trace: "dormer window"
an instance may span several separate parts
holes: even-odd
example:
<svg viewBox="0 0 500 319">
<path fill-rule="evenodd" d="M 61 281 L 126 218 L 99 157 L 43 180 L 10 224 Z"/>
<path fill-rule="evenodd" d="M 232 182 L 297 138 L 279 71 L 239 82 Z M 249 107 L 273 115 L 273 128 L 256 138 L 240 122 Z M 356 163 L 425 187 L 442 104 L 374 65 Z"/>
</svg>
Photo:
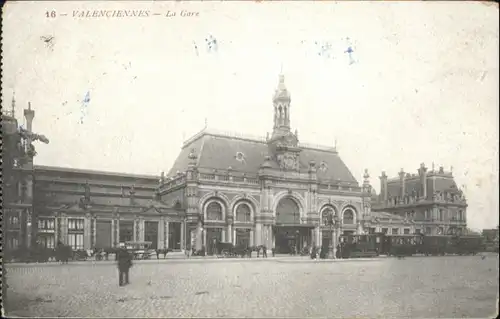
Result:
<svg viewBox="0 0 500 319">
<path fill-rule="evenodd" d="M 325 162 L 321 162 L 320 166 L 319 164 L 319 169 L 322 171 L 326 171 L 328 170 L 328 166 Z"/>
<path fill-rule="evenodd" d="M 241 152 L 237 152 L 235 156 L 235 159 L 242 162 L 245 160 L 245 157 L 243 153 Z"/>
</svg>

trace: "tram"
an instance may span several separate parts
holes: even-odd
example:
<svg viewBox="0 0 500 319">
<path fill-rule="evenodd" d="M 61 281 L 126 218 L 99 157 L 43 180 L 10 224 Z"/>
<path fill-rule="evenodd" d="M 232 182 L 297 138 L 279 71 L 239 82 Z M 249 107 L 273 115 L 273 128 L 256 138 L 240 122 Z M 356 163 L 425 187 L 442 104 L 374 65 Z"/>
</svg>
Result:
<svg viewBox="0 0 500 319">
<path fill-rule="evenodd" d="M 399 256 L 397 257 L 411 256 L 416 254 L 421 253 L 423 241 L 423 235 L 417 234 L 411 234 L 391 235 L 385 234 L 383 237 L 382 254 L 389 256 Z"/>
<path fill-rule="evenodd" d="M 375 257 L 379 255 L 382 250 L 384 237 L 384 234 L 380 233 L 376 233 L 374 234 L 367 234 L 357 235 L 353 234 L 343 235 L 340 236 L 340 243 L 337 252 L 338 257 L 343 258 L 364 258 Z"/>
<path fill-rule="evenodd" d="M 484 240 L 481 236 L 473 235 L 436 235 L 414 234 L 407 234 L 393 235 L 381 233 L 357 235 L 352 234 L 340 236 L 340 243 L 337 250 L 337 257 L 342 258 L 374 257 L 382 255 L 401 257 L 417 255 L 433 256 L 456 255 L 474 255 L 485 250 Z"/>
</svg>

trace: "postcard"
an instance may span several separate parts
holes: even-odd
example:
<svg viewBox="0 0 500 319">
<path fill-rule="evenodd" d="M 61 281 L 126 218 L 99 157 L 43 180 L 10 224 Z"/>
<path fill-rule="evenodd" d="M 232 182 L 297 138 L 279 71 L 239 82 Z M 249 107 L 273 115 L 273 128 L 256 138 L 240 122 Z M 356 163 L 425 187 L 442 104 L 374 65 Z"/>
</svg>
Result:
<svg viewBox="0 0 500 319">
<path fill-rule="evenodd" d="M 180 317 L 327 318 L 379 317 L 383 318 L 488 317 L 498 313 L 498 73 L 498 5 L 492 2 L 364 1 L 8 1 L 3 8 L 2 43 L 2 314 L 11 317 Z"/>
</svg>

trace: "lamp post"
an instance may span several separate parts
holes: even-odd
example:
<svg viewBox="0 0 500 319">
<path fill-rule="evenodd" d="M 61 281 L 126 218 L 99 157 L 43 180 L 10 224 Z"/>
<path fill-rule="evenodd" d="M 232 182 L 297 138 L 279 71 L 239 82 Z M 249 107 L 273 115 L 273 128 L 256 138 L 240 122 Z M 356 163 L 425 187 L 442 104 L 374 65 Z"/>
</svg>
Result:
<svg viewBox="0 0 500 319">
<path fill-rule="evenodd" d="M 184 234 L 183 238 L 184 246 L 184 250 L 186 255 L 189 256 L 189 253 L 187 247 L 187 216 L 185 213 L 184 218 Z"/>
<path fill-rule="evenodd" d="M 298 256 L 300 253 L 300 247 L 299 243 L 300 239 L 300 231 L 298 230 L 296 230 L 296 246 L 295 244 L 296 248 L 296 251 L 295 251 Z"/>
<path fill-rule="evenodd" d="M 328 223 L 330 227 L 331 237 L 329 248 L 329 258 L 334 259 L 336 259 L 336 249 L 337 251 L 336 244 L 337 246 L 336 239 L 336 230 L 339 228 L 340 224 L 339 217 L 332 212 L 328 217 Z"/>
<path fill-rule="evenodd" d="M 183 249 L 185 254 L 188 256 L 189 256 L 187 248 L 187 223 L 188 219 L 187 216 L 187 212 L 186 210 L 182 211 L 181 209 L 176 209 L 178 215 L 182 216 L 183 220 L 183 237 L 182 235 L 181 241 L 183 244 L 182 246 L 181 244 L 181 249 Z"/>
</svg>

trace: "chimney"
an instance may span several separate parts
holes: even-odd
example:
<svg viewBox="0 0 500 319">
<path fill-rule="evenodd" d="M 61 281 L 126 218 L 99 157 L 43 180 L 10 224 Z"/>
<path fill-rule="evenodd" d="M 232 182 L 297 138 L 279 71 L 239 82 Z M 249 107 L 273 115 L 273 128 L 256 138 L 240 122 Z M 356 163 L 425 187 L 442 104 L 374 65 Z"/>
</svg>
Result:
<svg viewBox="0 0 500 319">
<path fill-rule="evenodd" d="M 426 199 L 427 197 L 427 168 L 426 168 L 424 163 L 421 163 L 420 166 L 419 170 L 418 168 L 418 173 L 420 177 L 420 184 L 421 186 L 420 190 L 421 198 Z"/>
<path fill-rule="evenodd" d="M 400 200 L 402 201 L 405 195 L 405 175 L 406 175 L 403 169 L 402 167 L 399 173 L 400 181 Z"/>
<path fill-rule="evenodd" d="M 27 129 L 30 133 L 32 130 L 32 126 L 33 120 L 35 116 L 35 111 L 31 109 L 31 104 L 32 103 L 28 102 L 28 109 L 24 109 L 24 115 L 26 119 L 27 127 Z"/>
<path fill-rule="evenodd" d="M 35 111 L 31 109 L 31 104 L 32 103 L 28 102 L 28 109 L 24 109 L 24 116 L 26 120 L 26 124 L 27 126 L 26 128 L 29 133 L 26 143 L 27 143 L 27 147 L 28 149 L 31 147 L 32 143 L 32 128 L 33 120 L 35 116 Z"/>
<path fill-rule="evenodd" d="M 379 177 L 381 182 L 380 187 L 381 185 L 381 196 L 385 204 L 386 201 L 387 202 L 388 193 L 387 188 L 387 176 L 384 170 L 382 173 L 380 177 Z"/>
</svg>

